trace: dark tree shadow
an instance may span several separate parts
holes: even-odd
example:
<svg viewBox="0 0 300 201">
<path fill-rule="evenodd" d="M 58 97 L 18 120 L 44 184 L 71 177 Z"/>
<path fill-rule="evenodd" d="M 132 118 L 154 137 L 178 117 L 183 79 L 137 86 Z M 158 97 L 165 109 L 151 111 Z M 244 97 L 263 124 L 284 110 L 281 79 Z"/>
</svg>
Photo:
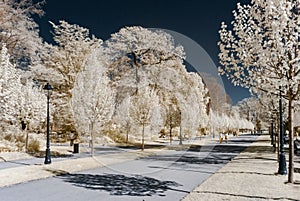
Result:
<svg viewBox="0 0 300 201">
<path fill-rule="evenodd" d="M 70 158 L 74 156 L 74 155 L 70 153 L 71 154 L 63 154 L 57 151 L 51 151 L 51 158 Z M 28 154 L 34 157 L 39 158 L 44 158 L 45 156 L 45 151 L 41 150 L 37 152 L 29 152 Z"/>
<path fill-rule="evenodd" d="M 78 187 L 81 187 L 92 190 L 100 190 L 109 192 L 112 195 L 116 195 L 121 196 L 125 195 L 130 196 L 150 196 L 154 195 L 165 196 L 164 191 L 171 190 L 180 192 L 189 193 L 188 192 L 178 189 L 173 188 L 175 187 L 182 186 L 177 183 L 173 181 L 162 181 L 152 178 L 138 175 L 132 176 L 128 176 L 116 174 L 105 174 L 101 175 L 83 174 L 64 174 L 57 177 L 62 179 L 66 182 L 70 183 Z"/>
<path fill-rule="evenodd" d="M 225 164 L 229 162 L 235 155 L 222 154 L 220 153 L 216 154 L 212 154 L 204 157 L 195 155 L 190 155 L 187 153 L 183 154 L 176 154 L 170 155 L 168 154 L 164 155 L 160 155 L 148 156 L 141 159 L 142 160 L 160 161 L 173 162 L 172 165 L 175 166 L 179 166 L 191 164 L 189 165 L 211 164 Z"/>
<path fill-rule="evenodd" d="M 185 150 L 177 153 L 178 154 L 162 154 L 151 156 L 144 157 L 142 160 L 163 161 L 171 161 L 175 162 L 171 165 L 176 165 L 191 164 L 195 165 L 204 164 L 225 164 L 232 160 L 235 156 L 245 149 L 248 146 L 235 145 L 231 145 L 226 145 L 192 145 Z M 198 153 L 203 153 L 203 155 L 201 154 Z"/>
<path fill-rule="evenodd" d="M 245 145 L 236 145 L 226 144 L 223 144 L 219 145 L 215 145 L 211 151 L 209 152 L 216 153 L 233 153 L 237 154 L 243 151 L 243 150 L 248 147 Z M 193 146 L 187 151 L 191 151 L 202 152 L 200 151 L 204 149 L 200 146 Z"/>
</svg>

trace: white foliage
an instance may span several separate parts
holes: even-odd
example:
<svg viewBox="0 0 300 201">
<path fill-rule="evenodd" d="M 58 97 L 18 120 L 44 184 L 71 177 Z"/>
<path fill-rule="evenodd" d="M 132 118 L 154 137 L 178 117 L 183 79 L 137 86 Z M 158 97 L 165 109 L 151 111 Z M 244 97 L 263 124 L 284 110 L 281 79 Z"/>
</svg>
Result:
<svg viewBox="0 0 300 201">
<path fill-rule="evenodd" d="M 115 98 L 114 91 L 110 88 L 109 84 L 109 80 L 105 73 L 105 69 L 104 64 L 105 60 L 102 54 L 102 50 L 95 50 L 89 58 L 85 66 L 83 71 L 79 73 L 72 93 L 72 104 L 73 114 L 77 127 L 78 131 L 82 133 L 91 133 L 99 134 L 101 127 L 110 120 L 114 110 Z"/>
<path fill-rule="evenodd" d="M 157 96 L 155 91 L 150 89 L 149 87 L 145 87 L 138 90 L 138 94 L 132 97 L 131 98 L 130 103 L 131 101 L 130 110 L 130 114 L 134 121 L 140 126 L 146 126 L 150 125 L 152 117 L 156 117 L 153 115 L 157 115 L 157 110 L 154 108 L 159 107 L 159 101 L 158 96 Z"/>
<path fill-rule="evenodd" d="M 171 35 L 161 31 L 153 31 L 137 26 L 129 27 L 122 28 L 119 32 L 112 34 L 110 39 L 107 43 L 111 55 L 114 55 L 113 58 L 114 59 L 122 57 L 132 52 L 136 52 L 137 53 L 145 51 L 150 52 L 151 49 L 157 52 L 163 53 L 162 58 L 160 59 L 166 58 L 169 56 L 174 56 L 175 52 L 175 55 L 180 58 L 184 58 L 184 52 L 182 46 L 174 47 L 174 41 Z M 147 54 L 147 57 L 141 57 L 147 63 L 152 63 L 161 58 L 153 57 Z"/>
<path fill-rule="evenodd" d="M 130 132 L 132 127 L 132 123 L 133 125 L 134 123 L 130 115 L 130 106 L 131 102 L 130 96 L 126 96 L 128 97 L 125 97 L 121 103 L 121 104 L 118 105 L 116 109 L 116 113 L 114 117 L 114 119 L 115 123 L 119 126 L 121 130 L 126 132 L 126 135 L 129 135 Z"/>
<path fill-rule="evenodd" d="M 27 83 L 21 87 L 22 94 L 19 98 L 20 102 L 19 101 L 20 107 L 20 119 L 21 119 L 28 125 L 26 126 L 30 126 L 30 129 L 38 128 L 38 126 L 42 123 L 46 121 L 47 110 L 47 99 L 43 89 L 33 85 L 33 83 L 29 82 Z M 54 110 L 54 109 L 53 105 L 50 105 L 50 111 Z"/>
<path fill-rule="evenodd" d="M 20 121 L 23 120 L 27 125 L 31 125 L 31 128 L 38 127 L 43 122 L 45 122 L 46 117 L 46 96 L 37 87 L 33 87 L 33 83 L 28 80 L 26 85 L 22 85 L 20 78 L 21 78 L 20 73 L 9 61 L 9 56 L 6 48 L 4 44 L 1 51 L 0 81 L 0 90 L 1 124 L 4 124 L 4 128 L 9 124 L 14 124 L 12 125 L 20 130 Z"/>
<path fill-rule="evenodd" d="M 40 62 L 40 58 L 37 52 L 41 51 L 42 45 L 42 40 L 39 36 L 38 24 L 34 20 L 32 17 L 34 15 L 42 15 L 43 11 L 41 10 L 41 6 L 44 2 L 35 3 L 31 0 L 24 0 L 20 1 L 10 0 L 6 0 L 4 1 L 0 1 L 0 41 L 6 43 L 9 52 L 11 56 L 10 60 L 18 66 L 24 67 L 28 67 L 27 65 L 35 64 Z M 26 59 L 25 64 L 21 63 Z"/>
<path fill-rule="evenodd" d="M 300 58 L 299 49 L 299 17 L 296 10 L 297 2 L 292 0 L 284 1 L 279 0 L 271 1 L 265 1 L 255 0 L 249 5 L 238 5 L 237 9 L 234 13 L 233 30 L 228 30 L 227 26 L 223 22 L 219 32 L 221 41 L 218 43 L 220 50 L 219 56 L 222 67 L 219 68 L 220 72 L 230 78 L 234 84 L 250 88 L 251 93 L 255 93 L 262 91 L 271 94 L 279 95 L 279 88 L 283 89 L 283 96 L 287 99 L 299 93 L 300 85 L 299 66 L 298 62 Z"/>
<path fill-rule="evenodd" d="M 184 53 L 182 46 L 175 46 L 173 39 L 169 34 L 162 32 L 158 32 L 139 27 L 127 27 L 120 30 L 119 32 L 112 35 L 111 39 L 106 42 L 108 49 L 108 53 L 112 59 L 109 67 L 109 71 L 118 93 L 118 101 L 121 102 L 126 96 L 134 96 L 136 92 L 143 88 L 148 87 L 156 91 L 161 109 L 157 112 L 162 120 L 156 117 L 157 125 L 163 126 L 166 123 L 158 123 L 161 121 L 166 122 L 167 113 L 170 103 L 176 110 L 181 111 L 184 118 L 182 118 L 183 124 L 187 131 L 195 135 L 199 126 L 205 127 L 208 120 L 206 112 L 206 108 L 208 103 L 207 91 L 200 76 L 194 73 L 188 73 L 183 63 Z M 154 122 L 150 123 L 153 127 Z"/>
<path fill-rule="evenodd" d="M 300 67 L 299 62 L 300 58 L 299 39 L 300 38 L 299 1 L 291 0 L 252 0 L 250 5 L 241 6 L 239 3 L 236 11 L 234 11 L 234 20 L 232 23 L 233 29 L 229 31 L 227 27 L 223 22 L 220 31 L 220 41 L 218 44 L 220 48 L 220 52 L 219 56 L 222 67 L 219 68 L 221 74 L 226 75 L 234 84 L 249 88 L 251 93 L 258 94 L 256 93 L 263 92 L 276 98 L 281 94 L 288 102 L 289 152 L 289 171 L 288 182 L 293 182 L 294 164 L 293 160 L 294 150 L 293 142 L 294 132 L 293 122 L 295 101 L 299 100 L 300 86 Z"/>
<path fill-rule="evenodd" d="M 18 104 L 18 99 L 21 94 L 21 88 L 22 86 L 20 80 L 20 74 L 16 68 L 9 62 L 9 54 L 7 53 L 7 49 L 5 45 L 2 46 L 1 54 L 1 58 L 0 79 L 0 96 L 1 118 L 1 123 L 6 122 L 6 123 L 10 122 L 14 122 L 15 123 L 17 119 L 17 115 L 18 111 L 20 108 Z"/>
<path fill-rule="evenodd" d="M 54 45 L 45 43 L 45 51 L 41 52 L 41 57 L 43 61 L 43 65 L 34 66 L 33 71 L 35 74 L 35 79 L 41 82 L 49 82 L 53 87 L 55 89 L 53 95 L 53 103 L 58 111 L 54 113 L 55 127 L 58 132 L 76 132 L 74 125 L 70 103 L 72 96 L 72 92 L 78 73 L 82 71 L 89 55 L 91 54 L 94 49 L 99 48 L 102 43 L 102 40 L 96 38 L 92 35 L 90 35 L 89 30 L 78 25 L 74 24 L 70 24 L 64 21 L 60 21 L 57 25 L 51 22 L 53 29 L 54 41 L 57 43 Z"/>
</svg>

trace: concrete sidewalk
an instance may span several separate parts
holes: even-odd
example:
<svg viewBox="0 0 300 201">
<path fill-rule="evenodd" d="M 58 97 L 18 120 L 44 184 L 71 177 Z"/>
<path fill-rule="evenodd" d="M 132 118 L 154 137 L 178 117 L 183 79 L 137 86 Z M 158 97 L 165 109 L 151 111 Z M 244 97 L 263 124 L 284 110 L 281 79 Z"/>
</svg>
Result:
<svg viewBox="0 0 300 201">
<path fill-rule="evenodd" d="M 184 198 L 183 201 L 189 201 L 210 200 L 208 201 L 221 200 L 251 201 L 256 200 L 286 200 L 293 201 L 300 200 L 300 174 L 295 172 L 295 184 L 287 184 L 287 175 L 277 175 L 278 167 L 277 156 L 270 144 L 270 140 L 268 135 L 262 135 L 257 138 L 257 141 L 253 143 L 239 155 L 200 185 Z M 300 171 L 300 163 L 299 159 L 295 159 L 295 169 Z M 287 168 L 288 166 L 288 154 L 286 154 L 287 160 Z"/>
<path fill-rule="evenodd" d="M 156 154 L 165 149 L 158 149 L 153 148 L 149 149 L 145 149 L 144 151 L 138 150 L 133 150 L 125 152 L 118 153 L 114 153 L 99 155 L 92 157 L 81 157 L 77 158 L 72 157 L 68 158 L 56 158 L 56 160 L 52 160 L 51 164 L 45 165 L 42 163 L 44 158 L 36 158 L 29 155 L 25 153 L 0 153 L 0 174 L 0 188 L 3 187 L 35 180 L 49 178 L 60 174 L 69 173 L 73 173 L 86 170 L 110 165 L 118 163 L 122 163 L 128 161 L 137 159 Z M 202 145 L 210 143 L 215 139 L 208 138 L 204 138 L 196 144 Z"/>
<path fill-rule="evenodd" d="M 59 160 L 47 165 L 42 164 L 26 165 L 20 165 L 16 167 L 9 168 L 5 168 L 0 170 L 0 187 L 8 186 L 12 185 L 31 181 L 39 179 L 43 179 L 61 174 L 68 173 L 72 173 L 76 172 L 95 168 L 123 162 L 136 159 L 155 154 L 161 150 L 152 149 L 150 150 L 141 151 L 139 150 L 121 153 L 110 154 L 92 157 L 88 157 L 71 159 Z M 20 154 L 20 159 L 24 159 L 24 155 Z M 30 160 L 30 156 L 28 159 Z"/>
</svg>

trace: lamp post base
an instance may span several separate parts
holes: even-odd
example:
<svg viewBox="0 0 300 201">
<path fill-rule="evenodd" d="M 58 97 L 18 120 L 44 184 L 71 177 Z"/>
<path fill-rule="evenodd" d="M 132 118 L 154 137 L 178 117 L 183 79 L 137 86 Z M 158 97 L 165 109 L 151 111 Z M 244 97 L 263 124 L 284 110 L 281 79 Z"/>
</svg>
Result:
<svg viewBox="0 0 300 201">
<path fill-rule="evenodd" d="M 51 159 L 50 150 L 48 147 L 46 150 L 46 154 L 44 164 L 51 164 Z"/>
<path fill-rule="evenodd" d="M 287 174 L 286 161 L 285 155 L 284 153 L 280 153 L 279 158 L 279 165 L 278 174 L 282 175 L 286 175 Z"/>
</svg>

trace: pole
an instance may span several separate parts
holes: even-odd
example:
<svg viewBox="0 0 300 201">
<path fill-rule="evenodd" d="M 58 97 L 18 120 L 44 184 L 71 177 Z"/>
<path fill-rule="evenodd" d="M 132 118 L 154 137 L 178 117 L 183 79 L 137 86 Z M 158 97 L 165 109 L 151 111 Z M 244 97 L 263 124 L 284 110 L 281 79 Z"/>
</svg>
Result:
<svg viewBox="0 0 300 201">
<path fill-rule="evenodd" d="M 47 100 L 47 134 L 46 149 L 46 153 L 45 160 L 44 164 L 51 164 L 50 146 L 50 131 L 49 127 L 50 121 L 49 106 L 50 98 L 49 90 L 48 89 Z"/>
<path fill-rule="evenodd" d="M 284 150 L 284 134 L 283 121 L 282 106 L 282 102 L 281 87 L 280 89 L 280 94 L 279 105 L 279 109 L 280 117 L 279 115 L 280 120 L 279 125 L 280 123 L 280 142 L 279 159 L 279 165 L 278 174 L 282 175 L 286 175 L 287 173 L 286 164 L 286 160 Z"/>
<path fill-rule="evenodd" d="M 271 140 L 271 144 L 273 147 L 274 142 L 273 137 L 273 130 L 272 132 L 273 127 L 273 123 L 272 122 L 269 128 L 269 132 Z"/>
<path fill-rule="evenodd" d="M 181 119 L 181 110 L 179 114 L 180 114 L 180 132 L 179 130 L 180 138 L 179 145 L 182 145 L 182 132 Z"/>
<path fill-rule="evenodd" d="M 276 150 L 276 136 L 274 136 L 274 124 L 272 120 L 271 127 L 271 143 L 274 149 L 274 153 Z"/>
</svg>

